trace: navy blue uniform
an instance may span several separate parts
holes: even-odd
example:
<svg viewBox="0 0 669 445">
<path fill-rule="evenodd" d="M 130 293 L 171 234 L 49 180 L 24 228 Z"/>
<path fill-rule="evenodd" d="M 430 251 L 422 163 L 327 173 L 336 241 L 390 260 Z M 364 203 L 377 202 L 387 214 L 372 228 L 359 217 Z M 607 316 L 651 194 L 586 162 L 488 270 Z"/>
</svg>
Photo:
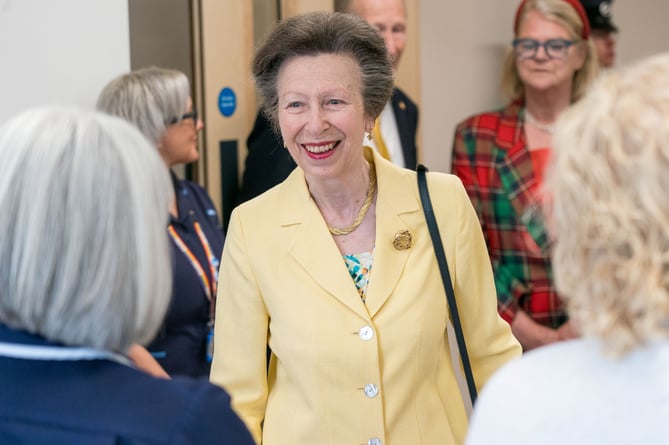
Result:
<svg viewBox="0 0 669 445">
<path fill-rule="evenodd" d="M 41 337 L 10 329 L 0 323 L 0 443 L 4 445 L 50 445 L 54 444 L 85 445 L 120 444 L 134 445 L 219 444 L 250 445 L 255 444 L 243 423 L 231 409 L 229 396 L 222 389 L 203 380 L 178 377 L 172 380 L 159 379 L 108 358 L 88 357 L 77 349 L 64 347 L 49 342 Z M 6 352 L 2 349 L 7 346 L 24 350 Z M 19 358 L 25 350 L 31 358 Z M 61 354 L 58 360 L 52 359 L 54 354 Z M 72 352 L 79 352 L 74 359 Z"/>
<path fill-rule="evenodd" d="M 207 338 L 209 333 L 210 305 L 201 280 L 193 266 L 172 238 L 171 242 L 173 263 L 173 288 L 171 304 L 162 327 L 157 336 L 147 348 L 171 376 L 184 375 L 195 377 L 208 377 L 210 368 L 207 358 Z M 194 255 L 210 281 L 215 279 L 211 275 L 208 259 L 203 246 L 193 224 L 198 221 L 216 259 L 215 268 L 218 272 L 218 260 L 223 249 L 224 237 L 215 207 L 205 190 L 193 182 L 178 179 L 173 176 L 179 216 L 170 218 L 170 222 L 175 231 Z"/>
</svg>

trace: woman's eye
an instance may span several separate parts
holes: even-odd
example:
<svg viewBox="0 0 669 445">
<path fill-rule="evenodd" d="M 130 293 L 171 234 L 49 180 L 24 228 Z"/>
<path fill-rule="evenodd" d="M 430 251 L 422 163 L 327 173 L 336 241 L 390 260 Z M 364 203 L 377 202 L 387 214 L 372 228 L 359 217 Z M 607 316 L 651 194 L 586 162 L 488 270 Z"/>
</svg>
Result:
<svg viewBox="0 0 669 445">
<path fill-rule="evenodd" d="M 301 106 L 301 103 L 299 102 L 291 102 L 289 103 L 288 103 L 286 108 L 297 108 Z"/>
<path fill-rule="evenodd" d="M 564 49 L 565 47 L 566 46 L 564 42 L 558 41 L 550 41 L 549 40 L 548 45 L 552 50 L 556 50 L 559 51 Z"/>
</svg>

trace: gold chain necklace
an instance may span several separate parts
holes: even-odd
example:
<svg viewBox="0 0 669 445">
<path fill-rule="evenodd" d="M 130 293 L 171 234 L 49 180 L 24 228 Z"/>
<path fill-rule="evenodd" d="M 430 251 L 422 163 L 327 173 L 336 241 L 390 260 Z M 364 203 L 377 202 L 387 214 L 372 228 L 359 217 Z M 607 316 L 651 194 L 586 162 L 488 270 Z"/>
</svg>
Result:
<svg viewBox="0 0 669 445">
<path fill-rule="evenodd" d="M 358 228 L 365 217 L 372 203 L 376 189 L 376 175 L 374 166 L 371 166 L 370 171 L 370 180 L 368 192 L 365 200 L 352 224 L 342 229 L 335 228 L 327 224 L 328 229 L 331 234 L 335 236 L 340 236 L 349 234 Z"/>
<path fill-rule="evenodd" d="M 525 108 L 525 117 L 526 121 L 532 125 L 540 131 L 550 135 L 552 135 L 554 131 L 554 124 L 543 124 L 537 121 L 535 117 Z"/>
</svg>

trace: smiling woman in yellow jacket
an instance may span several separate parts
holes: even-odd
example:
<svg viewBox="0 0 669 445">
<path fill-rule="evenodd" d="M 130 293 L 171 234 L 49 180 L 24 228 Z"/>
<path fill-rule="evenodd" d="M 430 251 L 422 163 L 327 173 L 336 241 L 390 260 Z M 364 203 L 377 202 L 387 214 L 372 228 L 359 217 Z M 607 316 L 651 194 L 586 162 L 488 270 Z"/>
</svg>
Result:
<svg viewBox="0 0 669 445">
<path fill-rule="evenodd" d="M 277 118 L 285 144 L 299 167 L 283 183 L 234 210 L 222 258 L 216 318 L 215 352 L 211 380 L 229 390 L 233 405 L 260 444 L 324 444 L 416 445 L 463 443 L 468 421 L 451 364 L 446 328 L 448 313 L 442 282 L 421 206 L 415 172 L 394 166 L 368 147 L 360 149 L 365 130 L 370 130 L 392 89 L 392 74 L 380 35 L 362 20 L 343 14 L 316 13 L 290 19 L 280 25 L 256 56 L 254 73 L 262 93 L 264 73 L 274 80 L 274 95 L 264 92 L 266 108 Z M 448 174 L 429 173 L 428 180 L 450 268 L 475 378 L 481 387 L 498 367 L 521 353 L 507 323 L 498 316 L 492 272 L 479 223 L 460 180 Z M 373 102 L 364 87 L 369 72 L 383 76 L 367 82 L 385 91 Z M 404 233 L 405 244 L 392 243 L 398 233 Z M 267 364 L 267 345 L 273 351 Z"/>
</svg>

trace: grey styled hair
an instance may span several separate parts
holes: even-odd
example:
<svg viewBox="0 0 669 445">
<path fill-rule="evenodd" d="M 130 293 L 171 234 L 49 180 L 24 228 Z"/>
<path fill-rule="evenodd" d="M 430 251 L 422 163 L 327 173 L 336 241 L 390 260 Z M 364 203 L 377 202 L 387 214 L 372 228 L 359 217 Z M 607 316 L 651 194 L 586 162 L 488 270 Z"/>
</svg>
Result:
<svg viewBox="0 0 669 445">
<path fill-rule="evenodd" d="M 586 92 L 599 73 L 599 65 L 594 44 L 591 38 L 583 41 L 581 37 L 584 25 L 574 7 L 564 0 L 528 0 L 520 13 L 519 20 L 519 25 L 529 11 L 538 11 L 547 19 L 553 21 L 566 29 L 573 40 L 582 40 L 575 48 L 584 53 L 584 64 L 574 75 L 572 87 L 572 102 L 579 100 Z M 514 100 L 522 99 L 524 95 L 524 85 L 518 74 L 515 52 L 509 45 L 503 64 L 501 86 L 502 91 L 509 99 Z"/>
<path fill-rule="evenodd" d="M 171 267 L 169 246 L 165 232 L 172 189 L 167 171 L 158 153 L 134 127 L 123 120 L 100 113 L 66 108 L 42 108 L 25 112 L 6 122 L 0 129 L 0 227 L 0 322 L 12 328 L 27 331 L 66 345 L 85 346 L 124 352 L 130 344 L 150 341 L 159 327 L 168 305 L 171 289 Z"/>
<path fill-rule="evenodd" d="M 109 82 L 102 90 L 97 101 L 97 109 L 121 117 L 134 124 L 154 146 L 158 145 L 160 139 L 166 129 L 174 119 L 179 120 L 184 113 L 188 105 L 188 99 L 191 95 L 189 81 L 185 74 L 177 70 L 154 67 L 149 67 L 136 70 L 118 77 Z"/>
<path fill-rule="evenodd" d="M 570 317 L 585 335 L 600 338 L 610 355 L 620 355 L 647 342 L 669 339 L 669 186 L 669 53 L 644 60 L 626 69 L 604 74 L 584 98 L 559 117 L 554 135 L 554 160 L 546 179 L 547 194 L 552 197 L 547 208 L 556 240 L 553 259 L 556 286 L 567 302 Z"/>
<path fill-rule="evenodd" d="M 262 97 L 264 110 L 268 117 L 276 124 L 278 101 L 277 83 L 279 70 L 285 61 L 295 56 L 314 56 L 322 54 L 340 54 L 352 56 L 360 68 L 364 108 L 368 117 L 375 118 L 379 115 L 390 98 L 393 86 L 393 73 L 383 39 L 374 28 L 361 18 L 350 14 L 322 12 L 314 12 L 292 17 L 280 22 L 264 44 L 256 53 L 253 63 L 253 73 L 259 93 Z"/>
</svg>

